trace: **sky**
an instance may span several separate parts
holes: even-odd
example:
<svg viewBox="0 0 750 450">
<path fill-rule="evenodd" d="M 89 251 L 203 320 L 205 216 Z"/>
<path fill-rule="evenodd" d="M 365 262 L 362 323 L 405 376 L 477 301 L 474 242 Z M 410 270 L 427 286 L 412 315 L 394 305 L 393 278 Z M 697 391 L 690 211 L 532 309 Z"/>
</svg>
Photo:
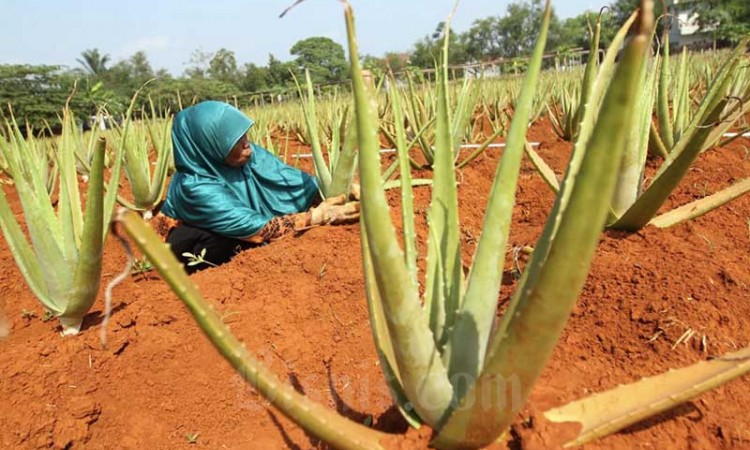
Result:
<svg viewBox="0 0 750 450">
<path fill-rule="evenodd" d="M 62 0 L 4 0 L 0 14 L 0 64 L 49 64 L 78 67 L 77 59 L 84 50 L 96 48 L 102 53 L 110 56 L 110 66 L 140 50 L 146 51 L 153 70 L 164 68 L 176 76 L 182 74 L 194 51 L 213 52 L 223 47 L 234 52 L 239 66 L 249 63 L 266 66 L 270 54 L 283 61 L 292 59 L 289 50 L 297 41 L 314 36 L 325 36 L 345 45 L 345 29 L 342 6 L 338 0 L 306 0 L 281 20 L 277 16 L 294 0 L 124 0 L 120 1 Z M 355 12 L 361 54 L 381 56 L 388 51 L 408 51 L 416 41 L 433 32 L 437 24 L 445 19 L 452 9 L 454 0 L 350 0 Z M 476 19 L 504 14 L 511 0 L 462 0 L 453 19 L 453 29 L 458 32 L 465 32 Z M 610 0 L 560 0 L 552 2 L 559 18 L 568 18 L 589 10 L 597 10 Z"/>
</svg>

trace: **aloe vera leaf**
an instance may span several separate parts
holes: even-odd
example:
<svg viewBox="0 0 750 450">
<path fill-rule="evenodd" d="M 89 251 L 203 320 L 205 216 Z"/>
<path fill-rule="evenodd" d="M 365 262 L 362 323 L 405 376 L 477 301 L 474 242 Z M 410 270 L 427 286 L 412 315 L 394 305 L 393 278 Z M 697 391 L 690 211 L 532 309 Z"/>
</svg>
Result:
<svg viewBox="0 0 750 450">
<path fill-rule="evenodd" d="M 410 425 L 416 428 L 421 425 L 421 421 L 406 397 L 398 370 L 392 341 L 389 333 L 381 298 L 379 293 L 372 263 L 372 257 L 367 239 L 361 239 L 365 285 L 371 327 L 371 331 L 382 370 L 392 398 L 402 415 Z M 365 222 L 360 220 L 361 235 L 366 237 Z"/>
<path fill-rule="evenodd" d="M 422 118 L 427 115 L 423 107 L 420 110 L 420 97 L 416 92 L 411 76 L 407 76 L 409 101 L 407 101 L 407 105 L 406 116 L 415 129 L 419 130 L 427 128 L 428 124 L 436 119 L 433 117 L 425 117 L 423 122 Z M 432 166 L 434 159 L 434 153 L 430 142 L 425 133 L 420 133 L 421 137 L 419 138 L 420 148 L 426 161 L 428 166 Z"/>
<path fill-rule="evenodd" d="M 40 174 L 32 171 L 23 153 L 27 153 L 27 145 L 16 123 L 13 121 L 11 142 L 6 155 L 10 170 L 15 183 L 15 188 L 22 205 L 24 218 L 28 230 L 33 251 L 37 259 L 44 260 L 36 263 L 46 285 L 46 301 L 54 306 L 56 310 L 61 311 L 64 307 L 64 298 L 70 287 L 72 280 L 66 260 L 65 249 L 60 246 L 72 244 L 65 241 L 61 225 L 55 214 L 50 198 Z"/>
<path fill-rule="evenodd" d="M 750 347 L 707 361 L 703 361 L 681 369 L 673 370 L 626 385 L 593 395 L 546 412 L 544 417 L 553 422 L 579 422 L 583 427 L 576 439 L 566 443 L 565 447 L 580 445 L 608 435 L 679 405 L 750 372 Z"/>
<path fill-rule="evenodd" d="M 494 141 L 497 137 L 505 131 L 503 128 L 498 128 L 484 141 L 473 152 L 457 165 L 457 168 L 460 169 L 475 159 L 485 151 Z"/>
<path fill-rule="evenodd" d="M 551 17 L 551 3 L 547 2 L 543 17 L 542 25 L 516 105 L 515 115 L 508 134 L 507 144 L 497 169 L 490 193 L 482 230 L 469 274 L 464 302 L 456 319 L 455 328 L 445 352 L 450 354 L 449 377 L 465 377 L 469 380 L 475 380 L 483 365 L 489 337 L 496 315 L 498 296 L 504 268 L 504 255 L 510 228 L 517 186 L 533 99 L 539 75 Z M 466 384 L 455 385 L 455 399 L 461 399 L 465 393 Z"/>
<path fill-rule="evenodd" d="M 404 260 L 391 220 L 389 208 L 381 184 L 378 130 L 375 116 L 376 102 L 367 92 L 359 62 L 352 9 L 347 2 L 345 9 L 348 41 L 360 152 L 359 162 L 362 192 L 361 201 L 361 218 L 366 224 L 366 236 L 372 257 L 372 263 L 390 334 L 393 341 L 396 360 L 404 391 L 422 420 L 433 426 L 438 423 L 447 409 L 452 397 L 452 389 L 419 300 L 418 292 L 411 284 Z"/>
<path fill-rule="evenodd" d="M 138 215 L 132 211 L 121 210 L 115 221 L 122 225 L 141 251 L 147 256 L 164 279 L 188 309 L 204 333 L 219 352 L 241 376 L 261 394 L 266 400 L 310 434 L 330 444 L 336 448 L 347 449 L 380 449 L 379 440 L 386 436 L 382 433 L 374 430 L 340 416 L 332 410 L 312 401 L 294 390 L 290 385 L 279 382 L 275 375 L 256 359 L 231 332 L 211 306 L 205 300 L 170 250 Z"/>
<path fill-rule="evenodd" d="M 101 277 L 103 242 L 101 238 L 104 226 L 103 219 L 104 178 L 103 171 L 106 142 L 104 138 L 100 138 L 96 145 L 90 175 L 83 227 L 77 262 L 74 269 L 73 282 L 64 312 L 58 317 L 63 325 L 63 335 L 75 334 L 79 331 L 83 318 L 93 304 L 97 296 Z"/>
<path fill-rule="evenodd" d="M 62 313 L 64 305 L 60 305 L 58 301 L 50 296 L 46 282 L 40 267 L 40 261 L 29 244 L 10 207 L 3 191 L 0 186 L 0 227 L 21 273 L 31 290 L 47 309 L 56 314 Z"/>
<path fill-rule="evenodd" d="M 456 107 L 452 121 L 452 130 L 451 134 L 453 138 L 452 145 L 454 156 L 454 161 L 457 161 L 460 153 L 460 148 L 464 130 L 467 128 L 473 115 L 478 98 L 479 92 L 474 86 L 470 78 L 465 77 L 461 90 L 460 90 Z"/>
<path fill-rule="evenodd" d="M 584 113 L 585 107 L 588 103 L 596 79 L 596 75 L 599 64 L 599 48 L 601 33 L 602 14 L 599 14 L 590 42 L 590 49 L 589 58 L 585 67 L 584 77 L 582 83 L 580 96 L 573 128 L 571 131 L 571 139 L 576 139 L 581 122 Z"/>
<path fill-rule="evenodd" d="M 750 191 L 750 179 L 744 179 L 718 192 L 706 197 L 692 202 L 667 212 L 652 219 L 649 224 L 661 228 L 666 228 L 703 215 L 741 196 Z"/>
<path fill-rule="evenodd" d="M 428 213 L 429 230 L 426 275 L 427 286 L 425 296 L 425 304 L 431 304 L 432 311 L 443 311 L 444 315 L 433 316 L 439 320 L 431 320 L 436 342 L 440 349 L 447 341 L 456 313 L 461 306 L 464 287 L 463 282 L 464 277 L 461 258 L 459 217 L 458 212 L 458 199 L 455 176 L 453 139 L 449 114 L 448 91 L 448 43 L 450 31 L 450 18 L 445 25 L 445 35 L 442 51 L 442 57 L 437 76 L 438 84 L 437 107 L 435 129 L 435 153 L 432 197 Z M 433 305 L 441 300 L 434 297 L 436 283 L 442 286 L 442 307 Z"/>
<path fill-rule="evenodd" d="M 668 158 L 660 168 L 651 184 L 627 211 L 614 223 L 608 226 L 614 229 L 634 231 L 642 228 L 654 217 L 656 213 L 682 179 L 705 145 L 712 132 L 710 125 L 718 121 L 727 101 L 724 96 L 732 81 L 740 62 L 739 57 L 745 47 L 741 45 L 730 54 L 717 74 L 696 115 L 680 141 L 671 152 Z"/>
<path fill-rule="evenodd" d="M 150 163 L 146 149 L 148 148 L 148 143 L 140 129 L 130 126 L 127 133 L 122 135 L 122 142 L 124 143 L 123 154 L 123 159 L 125 174 L 129 182 L 134 202 L 139 209 L 145 209 L 144 204 L 147 203 L 151 193 L 150 188 L 151 180 L 150 167 Z"/>
<path fill-rule="evenodd" d="M 398 162 L 401 175 L 401 201 L 402 207 L 401 211 L 405 264 L 409 274 L 412 285 L 417 289 L 419 288 L 417 278 L 417 264 L 416 235 L 414 219 L 415 215 L 413 202 L 412 179 L 408 153 L 411 147 L 406 144 L 406 132 L 404 128 L 404 118 L 395 82 L 388 83 L 392 99 L 392 107 L 396 132 L 396 145 L 398 153 Z"/>
<path fill-rule="evenodd" d="M 627 128 L 627 135 L 624 153 L 620 168 L 617 175 L 617 182 L 611 205 L 615 217 L 622 215 L 636 200 L 640 194 L 644 168 L 648 151 L 648 145 L 654 105 L 655 81 L 656 83 L 655 70 L 648 71 L 648 63 L 644 63 L 639 75 L 638 86 L 644 86 L 642 93 L 639 97 Z"/>
<path fill-rule="evenodd" d="M 535 251 L 541 266 L 549 250 L 549 245 L 557 231 L 562 211 L 567 207 L 576 175 L 579 171 L 600 107 L 602 101 L 615 69 L 615 61 L 620 50 L 623 46 L 629 29 L 636 21 L 637 13 L 633 13 L 615 35 L 606 51 L 593 85 L 588 102 L 582 106 L 585 110 L 580 122 L 578 134 L 575 141 L 572 155 L 568 165 L 566 176 L 569 188 L 560 192 L 553 206 L 550 216 L 555 218 L 550 227 L 545 229 L 544 233 L 540 239 Z M 521 279 L 511 304 L 518 298 L 518 293 L 523 292 L 527 281 L 533 284 L 535 275 L 527 278 L 526 274 L 533 274 L 534 270 L 527 270 Z"/>
<path fill-rule="evenodd" d="M 109 175 L 109 180 L 105 187 L 106 192 L 104 199 L 103 219 L 107 224 L 111 219 L 119 190 L 120 174 L 123 162 L 123 151 L 125 144 L 124 140 L 132 124 L 132 113 L 137 99 L 141 91 L 150 81 L 146 81 L 134 94 L 125 115 L 125 121 L 122 130 L 123 134 L 119 140 L 119 144 L 115 148 L 114 162 Z M 102 232 L 102 241 L 105 242 L 109 232 L 105 226 Z"/>
<path fill-rule="evenodd" d="M 307 102 L 302 101 L 303 110 L 305 121 L 309 135 L 315 169 L 317 178 L 324 197 L 329 197 L 329 190 L 332 179 L 329 167 L 327 166 L 320 143 L 317 121 L 316 105 L 312 83 L 310 78 L 309 71 L 305 70 Z M 303 98 L 302 89 L 297 81 L 295 76 L 294 79 L 300 94 L 300 98 Z"/>
<path fill-rule="evenodd" d="M 667 148 L 673 148 L 675 144 L 673 127 L 669 109 L 669 89 L 672 76 L 670 64 L 669 37 L 669 32 L 665 31 L 662 46 L 663 55 L 661 59 L 659 74 L 659 82 L 657 104 L 657 117 L 659 124 L 659 132 L 662 140 Z"/>
<path fill-rule="evenodd" d="M 56 157 L 60 168 L 60 185 L 57 217 L 61 227 L 61 240 L 58 244 L 63 251 L 64 257 L 75 264 L 83 226 L 83 215 L 81 205 L 77 174 L 74 155 L 79 143 L 77 138 L 78 132 L 73 116 L 66 106 L 63 115 L 63 131 L 60 140 L 60 147 L 56 153 Z M 36 191 L 41 194 L 41 189 L 37 186 Z"/>
<path fill-rule="evenodd" d="M 669 158 L 669 151 L 666 147 L 662 141 L 657 129 L 653 121 L 652 121 L 650 125 L 649 140 L 649 149 L 652 153 L 665 159 Z"/>
<path fill-rule="evenodd" d="M 525 274 L 527 281 L 522 290 L 517 292 L 497 331 L 490 340 L 489 349 L 481 374 L 455 408 L 434 442 L 441 448 L 478 448 L 491 443 L 508 428 L 530 393 L 550 356 L 585 280 L 591 260 L 608 212 L 609 200 L 614 188 L 614 175 L 619 165 L 625 142 L 625 126 L 636 101 L 631 94 L 635 89 L 653 23 L 653 1 L 641 0 L 642 10 L 637 33 L 630 39 L 605 96 L 578 173 L 569 170 L 553 210 L 559 209 L 560 217 L 551 215 Z M 560 209 L 562 199 L 568 190 L 572 190 L 567 207 Z M 587 111 L 583 120 L 582 134 L 594 111 Z"/>
<path fill-rule="evenodd" d="M 689 81 L 687 48 L 685 45 L 681 55 L 677 82 L 675 86 L 674 113 L 674 141 L 677 142 L 682 138 L 683 130 L 686 128 L 690 118 Z"/>
<path fill-rule="evenodd" d="M 148 210 L 154 207 L 161 201 L 167 186 L 169 165 L 170 161 L 171 151 L 169 144 L 170 138 L 171 121 L 165 120 L 164 127 L 160 135 L 156 133 L 149 126 L 149 132 L 154 146 L 157 152 L 157 158 L 156 165 L 151 183 L 150 190 L 151 194 L 149 199 Z"/>
<path fill-rule="evenodd" d="M 332 180 L 330 190 L 330 195 L 335 196 L 349 193 L 354 176 L 357 169 L 357 132 L 353 115 L 346 129 L 344 142 L 342 149 L 337 158 L 337 162 L 332 174 Z"/>
<path fill-rule="evenodd" d="M 526 154 L 547 185 L 552 189 L 556 195 L 560 189 L 560 183 L 554 171 L 532 147 L 528 142 L 526 142 L 524 148 Z"/>
</svg>

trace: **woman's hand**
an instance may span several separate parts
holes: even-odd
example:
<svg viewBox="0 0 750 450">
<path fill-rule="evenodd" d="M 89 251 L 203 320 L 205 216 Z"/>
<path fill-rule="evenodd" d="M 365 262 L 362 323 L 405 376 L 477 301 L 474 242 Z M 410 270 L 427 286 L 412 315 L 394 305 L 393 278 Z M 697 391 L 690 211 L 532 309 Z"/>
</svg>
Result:
<svg viewBox="0 0 750 450">
<path fill-rule="evenodd" d="M 327 225 L 335 225 L 349 223 L 357 221 L 360 215 L 360 206 L 358 201 L 347 202 L 347 195 L 336 196 L 325 200 L 318 206 L 310 210 L 310 226 Z"/>
</svg>

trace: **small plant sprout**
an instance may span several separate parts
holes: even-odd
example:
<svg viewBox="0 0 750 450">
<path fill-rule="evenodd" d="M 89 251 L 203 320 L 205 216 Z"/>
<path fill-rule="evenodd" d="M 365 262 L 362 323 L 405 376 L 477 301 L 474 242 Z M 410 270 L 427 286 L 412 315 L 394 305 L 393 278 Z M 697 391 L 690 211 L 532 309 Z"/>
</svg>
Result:
<svg viewBox="0 0 750 450">
<path fill-rule="evenodd" d="M 142 275 L 152 270 L 153 270 L 153 266 L 146 256 L 139 258 L 135 258 L 133 261 L 133 266 L 131 270 L 131 275 Z"/>
<path fill-rule="evenodd" d="M 320 268 L 318 272 L 318 277 L 319 279 L 323 279 L 325 275 L 327 270 L 328 264 L 327 262 L 324 262 L 322 266 Z"/>
<path fill-rule="evenodd" d="M 189 444 L 197 444 L 200 433 L 198 432 L 191 432 L 193 433 L 189 433 L 186 435 L 186 439 Z"/>
<path fill-rule="evenodd" d="M 37 316 L 36 312 L 30 310 L 24 309 L 23 308 L 21 316 L 24 320 L 28 321 L 36 317 L 38 317 Z"/>
<path fill-rule="evenodd" d="M 194 254 L 189 252 L 182 253 L 182 256 L 188 258 L 189 260 L 187 264 L 189 266 L 195 266 L 199 264 L 204 264 L 208 265 L 212 267 L 217 267 L 217 265 L 205 259 L 206 252 L 206 248 L 203 248 L 198 256 Z"/>
</svg>

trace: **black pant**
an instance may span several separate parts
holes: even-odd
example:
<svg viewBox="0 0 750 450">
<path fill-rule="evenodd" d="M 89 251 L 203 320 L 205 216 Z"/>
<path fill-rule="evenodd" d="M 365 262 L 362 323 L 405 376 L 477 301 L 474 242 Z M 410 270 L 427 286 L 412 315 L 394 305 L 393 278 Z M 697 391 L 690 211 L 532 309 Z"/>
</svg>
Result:
<svg viewBox="0 0 750 450">
<path fill-rule="evenodd" d="M 184 264 L 186 272 L 190 273 L 230 261 L 232 257 L 241 251 L 254 246 L 254 244 L 218 235 L 214 233 L 185 224 L 180 224 L 169 232 L 166 241 L 179 261 Z M 205 262 L 195 262 L 202 257 Z"/>
</svg>

